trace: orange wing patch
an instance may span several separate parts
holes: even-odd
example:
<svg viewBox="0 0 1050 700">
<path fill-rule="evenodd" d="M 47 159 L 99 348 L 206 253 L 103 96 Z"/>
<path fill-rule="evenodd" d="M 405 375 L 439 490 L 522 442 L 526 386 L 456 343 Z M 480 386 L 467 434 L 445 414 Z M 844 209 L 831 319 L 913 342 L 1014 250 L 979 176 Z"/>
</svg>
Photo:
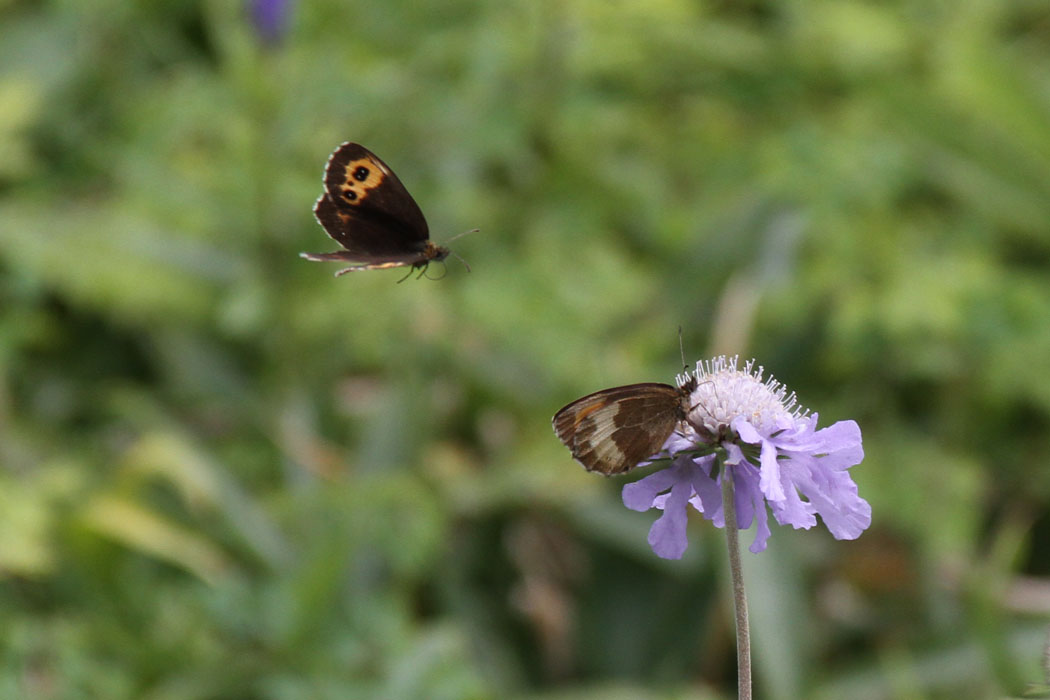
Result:
<svg viewBox="0 0 1050 700">
<path fill-rule="evenodd" d="M 583 406 L 575 413 L 574 422 L 575 427 L 578 428 L 582 421 L 593 413 L 609 405 L 609 402 L 597 402 L 592 404 Z"/>
<path fill-rule="evenodd" d="M 370 156 L 366 156 L 347 163 L 340 178 L 342 182 L 340 186 L 341 196 L 344 202 L 354 206 L 367 197 L 370 191 L 379 187 L 390 171 L 380 162 Z"/>
</svg>

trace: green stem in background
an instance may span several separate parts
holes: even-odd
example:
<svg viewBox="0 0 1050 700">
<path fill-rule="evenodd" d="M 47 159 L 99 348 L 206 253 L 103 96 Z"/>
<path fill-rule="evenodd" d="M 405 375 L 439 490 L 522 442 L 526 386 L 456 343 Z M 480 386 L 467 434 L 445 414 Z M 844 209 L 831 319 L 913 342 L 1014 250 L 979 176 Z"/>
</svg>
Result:
<svg viewBox="0 0 1050 700">
<path fill-rule="evenodd" d="M 750 640 L 747 605 L 739 548 L 739 535 L 735 505 L 734 489 L 732 477 L 732 467 L 722 466 L 722 494 L 729 563 L 732 584 L 737 644 L 738 682 L 738 700 L 752 700 Z"/>
</svg>

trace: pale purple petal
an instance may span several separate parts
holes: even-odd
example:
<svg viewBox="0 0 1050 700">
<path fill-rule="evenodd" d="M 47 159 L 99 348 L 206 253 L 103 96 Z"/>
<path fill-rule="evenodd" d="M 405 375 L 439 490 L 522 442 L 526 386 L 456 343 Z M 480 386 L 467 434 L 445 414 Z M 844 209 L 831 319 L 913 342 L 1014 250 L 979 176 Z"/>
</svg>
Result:
<svg viewBox="0 0 1050 700">
<path fill-rule="evenodd" d="M 765 507 L 761 491 L 758 487 L 758 481 L 755 477 L 755 471 L 751 465 L 745 464 L 727 469 L 727 473 L 731 474 L 734 481 L 734 499 L 738 529 L 745 530 L 751 526 L 756 508 L 755 503 L 764 510 Z"/>
<path fill-rule="evenodd" d="M 759 487 L 759 470 L 747 460 L 738 445 L 730 443 L 726 445 L 728 456 L 725 469 L 733 474 L 735 499 L 738 528 L 743 529 L 749 528 L 753 518 L 755 509 L 754 503 L 759 503 L 764 511 L 764 503 L 763 496 Z M 720 513 L 716 526 L 724 527 L 724 513 Z"/>
<path fill-rule="evenodd" d="M 831 452 L 851 447 L 860 446 L 862 441 L 859 427 L 855 420 L 844 420 L 819 430 L 814 433 Z"/>
<path fill-rule="evenodd" d="M 648 536 L 648 542 L 655 553 L 662 558 L 669 559 L 681 559 L 688 545 L 686 529 L 688 520 L 686 507 L 691 493 L 691 487 L 687 481 L 679 481 L 672 486 L 670 494 L 664 504 L 663 514 L 653 523 Z"/>
<path fill-rule="evenodd" d="M 838 540 L 852 540 L 860 536 L 871 524 L 871 505 L 865 500 L 858 497 L 848 506 L 839 500 L 823 499 L 814 499 L 817 509 L 829 531 Z"/>
<path fill-rule="evenodd" d="M 721 512 L 722 508 L 721 489 L 717 482 L 711 478 L 706 470 L 698 466 L 691 480 L 691 484 L 699 504 L 696 509 L 704 514 L 705 518 L 710 520 L 718 516 Z M 713 457 L 707 457 L 708 462 L 713 461 Z"/>
<path fill-rule="evenodd" d="M 780 478 L 780 470 L 777 460 L 777 451 L 773 442 L 759 434 L 753 426 L 741 417 L 739 417 L 733 421 L 732 427 L 740 436 L 743 441 L 750 444 L 760 444 L 761 473 L 760 484 L 761 491 L 770 502 L 782 501 L 785 497 L 784 490 Z"/>
<path fill-rule="evenodd" d="M 690 436 L 677 432 L 673 432 L 661 450 L 669 455 L 673 455 L 679 452 L 696 449 L 695 439 L 695 435 Z"/>
<path fill-rule="evenodd" d="M 738 513 L 738 528 L 743 529 L 749 528 L 753 518 L 756 523 L 756 530 L 755 537 L 748 550 L 754 553 L 762 551 L 766 548 L 766 543 L 771 533 L 768 522 L 768 515 L 765 499 L 759 487 L 759 477 L 753 465 L 745 462 L 735 468 L 735 490 Z"/>
<path fill-rule="evenodd" d="M 699 478 L 695 479 L 694 488 L 695 497 L 700 500 L 702 507 L 700 511 L 705 519 L 710 521 L 717 527 L 722 527 L 723 519 L 723 505 L 721 497 L 721 488 L 720 479 L 712 479 L 706 475 L 707 484 Z M 702 485 L 703 493 L 696 492 L 696 485 Z"/>
<path fill-rule="evenodd" d="M 622 491 L 622 498 L 625 506 L 632 510 L 639 511 L 646 511 L 653 507 L 657 495 L 673 486 L 678 480 L 677 474 L 671 469 L 665 469 L 653 473 L 636 482 L 626 484 Z"/>
<path fill-rule="evenodd" d="M 773 439 L 780 448 L 804 452 L 813 453 L 826 447 L 824 440 L 815 436 L 815 430 L 817 415 L 815 413 L 802 419 L 792 428 L 784 430 L 775 435 Z"/>
<path fill-rule="evenodd" d="M 748 550 L 755 554 L 765 550 L 767 545 L 767 541 L 771 534 L 771 532 L 768 522 L 768 515 L 764 503 L 760 497 L 756 497 L 754 504 L 756 516 L 756 531 L 754 539 Z"/>
<path fill-rule="evenodd" d="M 759 488 L 771 503 L 783 501 L 786 497 L 784 488 L 781 482 L 781 473 L 776 448 L 771 441 L 763 440 L 760 453 L 761 469 Z"/>
<path fill-rule="evenodd" d="M 823 484 L 818 484 L 811 474 L 806 474 L 802 469 L 794 479 L 796 486 L 809 500 L 816 512 L 820 515 L 828 529 L 836 539 L 856 539 L 871 523 L 871 508 L 867 501 L 859 497 L 857 487 L 846 471 L 833 471 L 822 469 L 820 463 L 823 459 L 812 460 L 817 466 L 813 473 L 820 476 Z"/>
<path fill-rule="evenodd" d="M 766 508 L 766 501 L 759 486 L 760 479 L 759 470 L 745 459 L 739 447 L 733 444 L 727 444 L 728 460 L 725 469 L 732 472 L 734 480 L 734 489 L 738 529 L 743 530 L 749 529 L 753 521 L 757 523 L 755 537 L 749 550 L 755 553 L 762 551 L 766 548 L 766 542 L 771 533 L 768 523 L 768 514 Z M 724 527 L 724 511 L 719 507 L 718 515 L 711 521 L 718 527 Z"/>
<path fill-rule="evenodd" d="M 781 525 L 790 525 L 796 529 L 809 529 L 817 524 L 814 506 L 810 503 L 802 500 L 793 487 L 789 497 L 782 501 L 769 504 L 775 518 Z"/>
<path fill-rule="evenodd" d="M 764 439 L 753 426 L 743 416 L 739 416 L 733 420 L 731 427 L 734 431 L 738 433 L 743 441 L 749 444 L 757 444 Z"/>
<path fill-rule="evenodd" d="M 821 449 L 812 451 L 813 455 L 823 453 L 827 455 L 820 457 L 824 469 L 841 470 L 857 465 L 863 460 L 864 455 L 859 427 L 854 420 L 838 422 L 815 433 L 815 437 L 821 438 Z"/>
<path fill-rule="evenodd" d="M 777 522 L 783 525 L 790 525 L 797 529 L 808 529 L 816 525 L 815 509 L 812 504 L 802 500 L 797 489 L 798 485 L 797 478 L 802 472 L 799 468 L 798 460 L 788 459 L 782 465 L 782 474 L 784 479 L 791 487 L 786 491 L 784 499 L 776 502 L 770 501 L 769 505 Z"/>
</svg>

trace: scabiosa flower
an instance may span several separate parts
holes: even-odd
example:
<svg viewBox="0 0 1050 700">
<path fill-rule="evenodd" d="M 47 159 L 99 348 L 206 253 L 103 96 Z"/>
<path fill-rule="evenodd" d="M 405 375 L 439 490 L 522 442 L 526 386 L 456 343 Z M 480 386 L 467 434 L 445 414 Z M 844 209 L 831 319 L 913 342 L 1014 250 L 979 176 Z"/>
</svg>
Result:
<svg viewBox="0 0 1050 700">
<path fill-rule="evenodd" d="M 860 429 L 855 421 L 842 421 L 817 431 L 817 414 L 801 410 L 793 393 L 771 377 L 763 379 L 763 368 L 750 361 L 738 370 L 738 358 L 721 356 L 697 363 L 693 377 L 684 373 L 676 378 L 680 387 L 695 376 L 696 386 L 690 396 L 690 409 L 683 424 L 673 433 L 655 459 L 669 459 L 671 465 L 623 488 L 622 497 L 626 507 L 640 511 L 655 507 L 664 511 L 650 529 L 648 541 L 655 553 L 662 558 L 680 559 L 688 545 L 686 534 L 687 509 L 690 505 L 719 527 L 725 527 L 720 481 L 731 471 L 739 529 L 747 529 L 756 521 L 756 535 L 749 549 L 754 553 L 764 551 L 770 533 L 767 506 L 779 524 L 808 529 L 816 524 L 817 513 L 836 539 L 856 539 L 871 523 L 871 507 L 860 495 L 847 470 L 863 460 Z"/>
<path fill-rule="evenodd" d="M 276 44 L 282 39 L 287 30 L 292 0 L 248 0 L 248 4 L 254 25 L 259 37 L 267 44 Z"/>
</svg>

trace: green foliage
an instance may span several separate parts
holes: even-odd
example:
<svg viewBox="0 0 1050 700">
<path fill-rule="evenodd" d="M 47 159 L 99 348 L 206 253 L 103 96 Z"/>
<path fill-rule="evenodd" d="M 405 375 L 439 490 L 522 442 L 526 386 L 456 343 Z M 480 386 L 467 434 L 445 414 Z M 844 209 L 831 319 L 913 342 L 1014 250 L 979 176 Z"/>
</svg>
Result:
<svg viewBox="0 0 1050 700">
<path fill-rule="evenodd" d="M 688 359 L 722 351 L 756 357 L 828 423 L 854 417 L 863 429 L 867 458 L 853 473 L 874 512 L 874 527 L 856 542 L 834 542 L 825 531 L 775 531 L 768 552 L 748 560 L 760 697 L 951 698 L 1017 695 L 1039 681 L 1046 612 L 1021 593 L 1050 574 L 1050 226 L 1050 11 L 1040 3 L 832 2 L 572 2 L 294 3 L 281 41 L 261 41 L 242 2 L 0 2 L 0 400 L 0 697 L 296 700 L 300 698 L 707 698 L 733 695 L 733 658 L 719 533 L 698 520 L 683 562 L 658 561 L 644 543 L 653 515 L 628 512 L 619 504 L 620 481 L 584 475 L 550 433 L 549 416 L 571 398 L 619 383 L 669 380 L 679 365 L 675 329 L 681 324 Z M 477 225 L 482 231 L 453 243 L 473 272 L 450 257 L 446 278 L 395 283 L 397 271 L 330 277 L 335 267 L 301 261 L 297 252 L 335 249 L 310 215 L 325 157 L 343 140 L 362 141 L 391 164 L 424 208 L 437 242 Z"/>
</svg>

